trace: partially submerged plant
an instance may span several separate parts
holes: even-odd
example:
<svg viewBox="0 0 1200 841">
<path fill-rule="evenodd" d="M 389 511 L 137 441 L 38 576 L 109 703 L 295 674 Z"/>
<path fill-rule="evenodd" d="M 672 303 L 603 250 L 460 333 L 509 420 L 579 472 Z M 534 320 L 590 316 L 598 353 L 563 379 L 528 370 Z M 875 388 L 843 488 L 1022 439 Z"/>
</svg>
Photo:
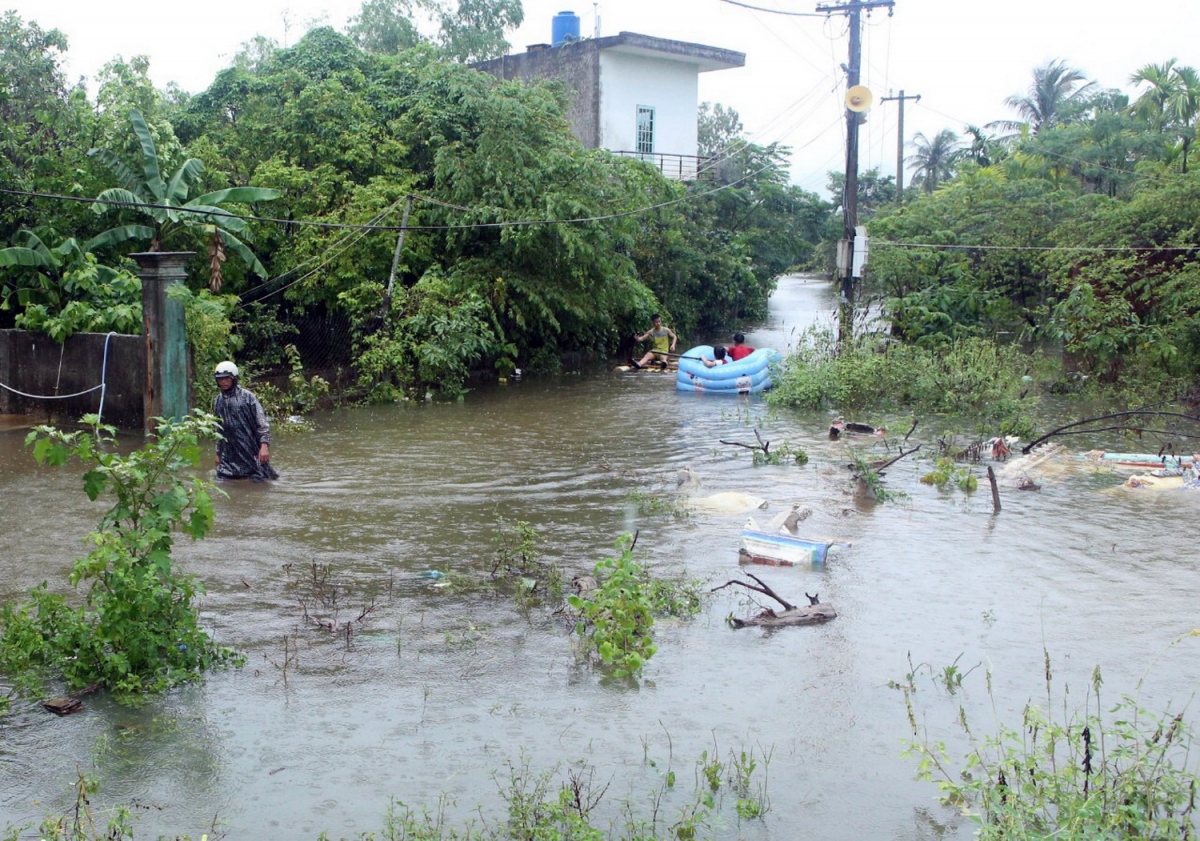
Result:
<svg viewBox="0 0 1200 841">
<path fill-rule="evenodd" d="M 696 579 L 655 577 L 634 561 L 632 551 L 637 537 L 625 534 L 616 543 L 620 556 L 596 563 L 594 570 L 595 588 L 568 598 L 568 603 L 578 614 L 576 633 L 584 640 L 587 655 L 596 657 L 616 677 L 636 676 L 657 648 L 653 641 L 652 629 L 656 616 L 689 617 L 699 612 L 702 606 L 702 583 Z"/>
<path fill-rule="evenodd" d="M 1083 711 L 1071 711 L 1054 699 L 1049 654 L 1044 651 L 1046 706 L 1027 703 L 1017 726 L 999 724 L 994 734 L 981 739 L 971 728 L 965 709 L 960 706 L 956 722 L 970 745 L 963 770 L 956 770 L 943 741 L 931 739 L 924 727 L 919 725 L 912 694 L 906 686 L 904 693 L 912 735 L 904 755 L 917 757 L 920 777 L 937 783 L 944 801 L 968 815 L 981 839 L 1049 838 L 1064 839 L 1195 839 L 1194 808 L 1200 780 L 1191 757 L 1191 732 L 1181 712 L 1156 714 L 1143 709 L 1134 697 L 1125 696 L 1104 715 L 1101 694 L 1102 679 L 1099 667 L 1094 668 Z M 947 666 L 946 687 L 961 685 L 961 678 Z M 986 681 L 991 695 L 991 673 Z"/>
<path fill-rule="evenodd" d="M 93 431 L 66 432 L 42 425 L 26 436 L 38 463 L 62 466 L 74 457 L 84 464 L 83 488 L 92 501 L 106 494 L 114 501 L 88 539 L 93 549 L 77 561 L 67 581 L 74 587 L 87 584 L 82 604 L 73 607 L 63 595 L 50 591 L 47 581 L 35 588 L 25 603 L 5 605 L 0 614 L 0 670 L 15 678 L 19 690 L 39 695 L 46 679 L 62 678 L 72 688 L 101 683 L 126 700 L 140 693 L 159 691 L 194 678 L 207 669 L 243 661 L 236 652 L 216 644 L 201 626 L 194 599 L 204 591 L 198 580 L 175 570 L 171 554 L 176 532 L 200 540 L 213 525 L 212 483 L 197 477 L 183 478 L 179 475 L 198 466 L 202 439 L 216 435 L 217 418 L 198 410 L 175 424 L 160 419 L 154 439 L 126 456 L 114 449 L 115 429 L 99 424 L 96 415 L 83 418 Z"/>
<path fill-rule="evenodd" d="M 941 457 L 937 461 L 932 471 L 920 477 L 920 483 L 936 486 L 940 490 L 944 490 L 952 483 L 965 493 L 970 493 L 978 489 L 978 480 L 970 466 L 959 466 L 951 458 Z"/>
</svg>

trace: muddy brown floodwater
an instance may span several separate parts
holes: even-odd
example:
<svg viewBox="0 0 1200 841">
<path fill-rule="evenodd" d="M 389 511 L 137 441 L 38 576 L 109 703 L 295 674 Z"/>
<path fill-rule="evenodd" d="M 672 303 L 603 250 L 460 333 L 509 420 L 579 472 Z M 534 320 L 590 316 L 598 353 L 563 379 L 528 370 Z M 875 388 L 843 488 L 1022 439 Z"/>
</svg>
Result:
<svg viewBox="0 0 1200 841">
<path fill-rule="evenodd" d="M 1200 674 L 1195 642 L 1171 643 L 1197 625 L 1196 513 L 1200 493 L 1124 492 L 1114 474 L 1076 471 L 1046 478 L 1040 493 L 1005 492 L 1003 514 L 993 518 L 988 493 L 944 493 L 916 481 L 928 464 L 909 458 L 889 470 L 889 484 L 909 498 L 879 507 L 855 503 L 846 481 L 847 444 L 826 438 L 829 414 L 770 412 L 760 400 L 676 393 L 671 378 L 597 370 L 480 389 L 460 404 L 351 408 L 317 416 L 313 433 L 280 436 L 272 452 L 283 479 L 271 486 L 227 485 L 210 538 L 178 545 L 178 562 L 205 581 L 204 619 L 221 641 L 246 652 L 249 664 L 131 710 L 91 697 L 83 713 L 59 719 L 22 702 L 0 721 L 0 826 L 21 823 L 68 804 L 77 769 L 97 776 L 103 802 L 136 803 L 142 838 L 163 834 L 276 840 L 348 835 L 379 827 L 390 798 L 431 808 L 445 792 L 457 817 L 498 803 L 492 773 L 524 758 L 539 771 L 583 760 L 610 786 L 608 801 L 644 800 L 670 764 L 689 785 L 701 751 L 752 748 L 770 753 L 767 818 L 723 827 L 719 837 L 758 839 L 967 837 L 970 833 L 899 753 L 908 728 L 902 695 L 887 685 L 920 663 L 917 694 L 934 737 L 949 737 L 960 702 L 984 730 L 997 719 L 984 687 L 985 669 L 993 673 L 997 713 L 1011 724 L 1025 701 L 1043 697 L 1043 648 L 1078 702 L 1094 665 L 1101 665 L 1108 699 L 1136 690 L 1153 709 L 1190 700 Z M 629 493 L 669 490 L 685 465 L 703 482 L 693 496 L 736 490 L 767 499 L 764 521 L 797 501 L 814 509 L 804 529 L 854 544 L 819 568 L 755 569 L 779 592 L 796 599 L 815 591 L 841 615 L 824 626 L 733 631 L 724 618 L 750 612 L 743 596 L 722 590 L 699 619 L 658 627 L 659 650 L 636 685 L 607 681 L 575 660 L 563 620 L 419 577 L 426 569 L 480 575 L 490 559 L 497 517 L 534 524 L 545 556 L 573 572 L 588 571 L 625 531 L 640 529 L 637 556 L 652 568 L 724 582 L 738 573 L 737 545 L 745 514 L 700 513 L 685 520 L 637 513 Z M 45 579 L 59 583 L 102 510 L 84 498 L 77 469 L 37 468 L 17 432 L 0 432 L 0 597 L 11 599 Z M 808 323 L 827 318 L 834 303 L 827 283 L 785 277 L 767 322 L 748 332 L 748 343 L 785 348 Z M 315 565 L 328 565 L 339 602 L 322 613 L 352 620 L 373 597 L 378 607 L 351 641 L 303 620 L 298 598 Z M 767 439 L 805 448 L 812 459 L 806 466 L 758 466 L 719 439 L 751 441 L 755 427 Z M 929 677 L 955 664 L 964 671 L 981 663 L 952 697 Z"/>
</svg>

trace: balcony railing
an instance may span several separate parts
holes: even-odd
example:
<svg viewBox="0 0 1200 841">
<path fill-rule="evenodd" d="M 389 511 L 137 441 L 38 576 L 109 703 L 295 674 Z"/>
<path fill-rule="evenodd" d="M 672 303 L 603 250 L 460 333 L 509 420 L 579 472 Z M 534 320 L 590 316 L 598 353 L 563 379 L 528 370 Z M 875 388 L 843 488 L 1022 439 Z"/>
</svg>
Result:
<svg viewBox="0 0 1200 841">
<path fill-rule="evenodd" d="M 661 153 L 644 153 L 625 150 L 615 150 L 611 153 L 616 155 L 636 158 L 654 165 L 667 178 L 686 182 L 715 180 L 714 159 L 693 155 Z"/>
</svg>

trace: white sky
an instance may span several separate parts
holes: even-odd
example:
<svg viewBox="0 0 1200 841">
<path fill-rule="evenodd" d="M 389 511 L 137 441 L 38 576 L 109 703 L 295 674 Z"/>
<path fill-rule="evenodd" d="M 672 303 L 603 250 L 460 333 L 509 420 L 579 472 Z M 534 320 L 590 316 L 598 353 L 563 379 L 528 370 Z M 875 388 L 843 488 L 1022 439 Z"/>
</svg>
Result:
<svg viewBox="0 0 1200 841">
<path fill-rule="evenodd" d="M 923 96 L 919 103 L 906 102 L 905 139 L 922 130 L 929 137 L 941 129 L 1013 117 L 1003 104 L 1005 96 L 1025 93 L 1035 66 L 1060 57 L 1104 86 L 1131 91 L 1128 78 L 1138 67 L 1176 57 L 1181 63 L 1200 66 L 1200 1 L 1162 0 L 1147 6 L 1116 0 L 896 0 L 893 17 L 879 9 L 864 19 L 862 80 L 878 97 L 900 91 Z M 847 60 L 847 26 L 845 17 L 793 17 L 755 11 L 718 0 L 605 0 L 599 4 L 602 36 L 625 30 L 746 52 L 745 68 L 701 74 L 700 99 L 720 102 L 739 111 L 751 140 L 764 144 L 779 141 L 793 147 L 792 180 L 806 189 L 824 192 L 827 171 L 844 168 L 843 74 L 838 65 Z M 161 86 L 172 80 L 193 93 L 204 89 L 246 41 L 258 34 L 293 44 L 314 20 L 342 28 L 361 0 L 212 0 L 187 4 L 174 0 L 0 0 L 0 9 L 15 9 L 24 19 L 62 30 L 69 38 L 68 72 L 90 77 L 113 56 L 149 55 L 153 80 Z M 877 102 L 860 133 L 860 171 L 878 165 L 886 175 L 895 172 L 897 104 Z M 581 18 L 583 35 L 594 33 L 593 3 L 574 0 L 524 0 L 526 24 L 509 38 L 518 53 L 529 43 L 549 42 L 554 13 L 573 9 Z M 818 0 L 745 0 L 753 5 L 805 13 L 814 13 Z"/>
</svg>

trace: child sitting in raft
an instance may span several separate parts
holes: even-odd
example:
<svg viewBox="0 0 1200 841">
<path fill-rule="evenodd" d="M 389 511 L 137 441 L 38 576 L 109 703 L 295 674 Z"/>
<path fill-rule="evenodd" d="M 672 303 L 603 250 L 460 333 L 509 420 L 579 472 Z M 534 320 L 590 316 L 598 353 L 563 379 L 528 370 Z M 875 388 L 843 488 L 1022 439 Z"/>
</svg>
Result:
<svg viewBox="0 0 1200 841">
<path fill-rule="evenodd" d="M 731 360 L 727 358 L 727 352 L 725 347 L 717 345 L 714 349 L 714 358 L 702 357 L 701 361 L 707 368 L 711 368 L 728 363 Z"/>
</svg>

